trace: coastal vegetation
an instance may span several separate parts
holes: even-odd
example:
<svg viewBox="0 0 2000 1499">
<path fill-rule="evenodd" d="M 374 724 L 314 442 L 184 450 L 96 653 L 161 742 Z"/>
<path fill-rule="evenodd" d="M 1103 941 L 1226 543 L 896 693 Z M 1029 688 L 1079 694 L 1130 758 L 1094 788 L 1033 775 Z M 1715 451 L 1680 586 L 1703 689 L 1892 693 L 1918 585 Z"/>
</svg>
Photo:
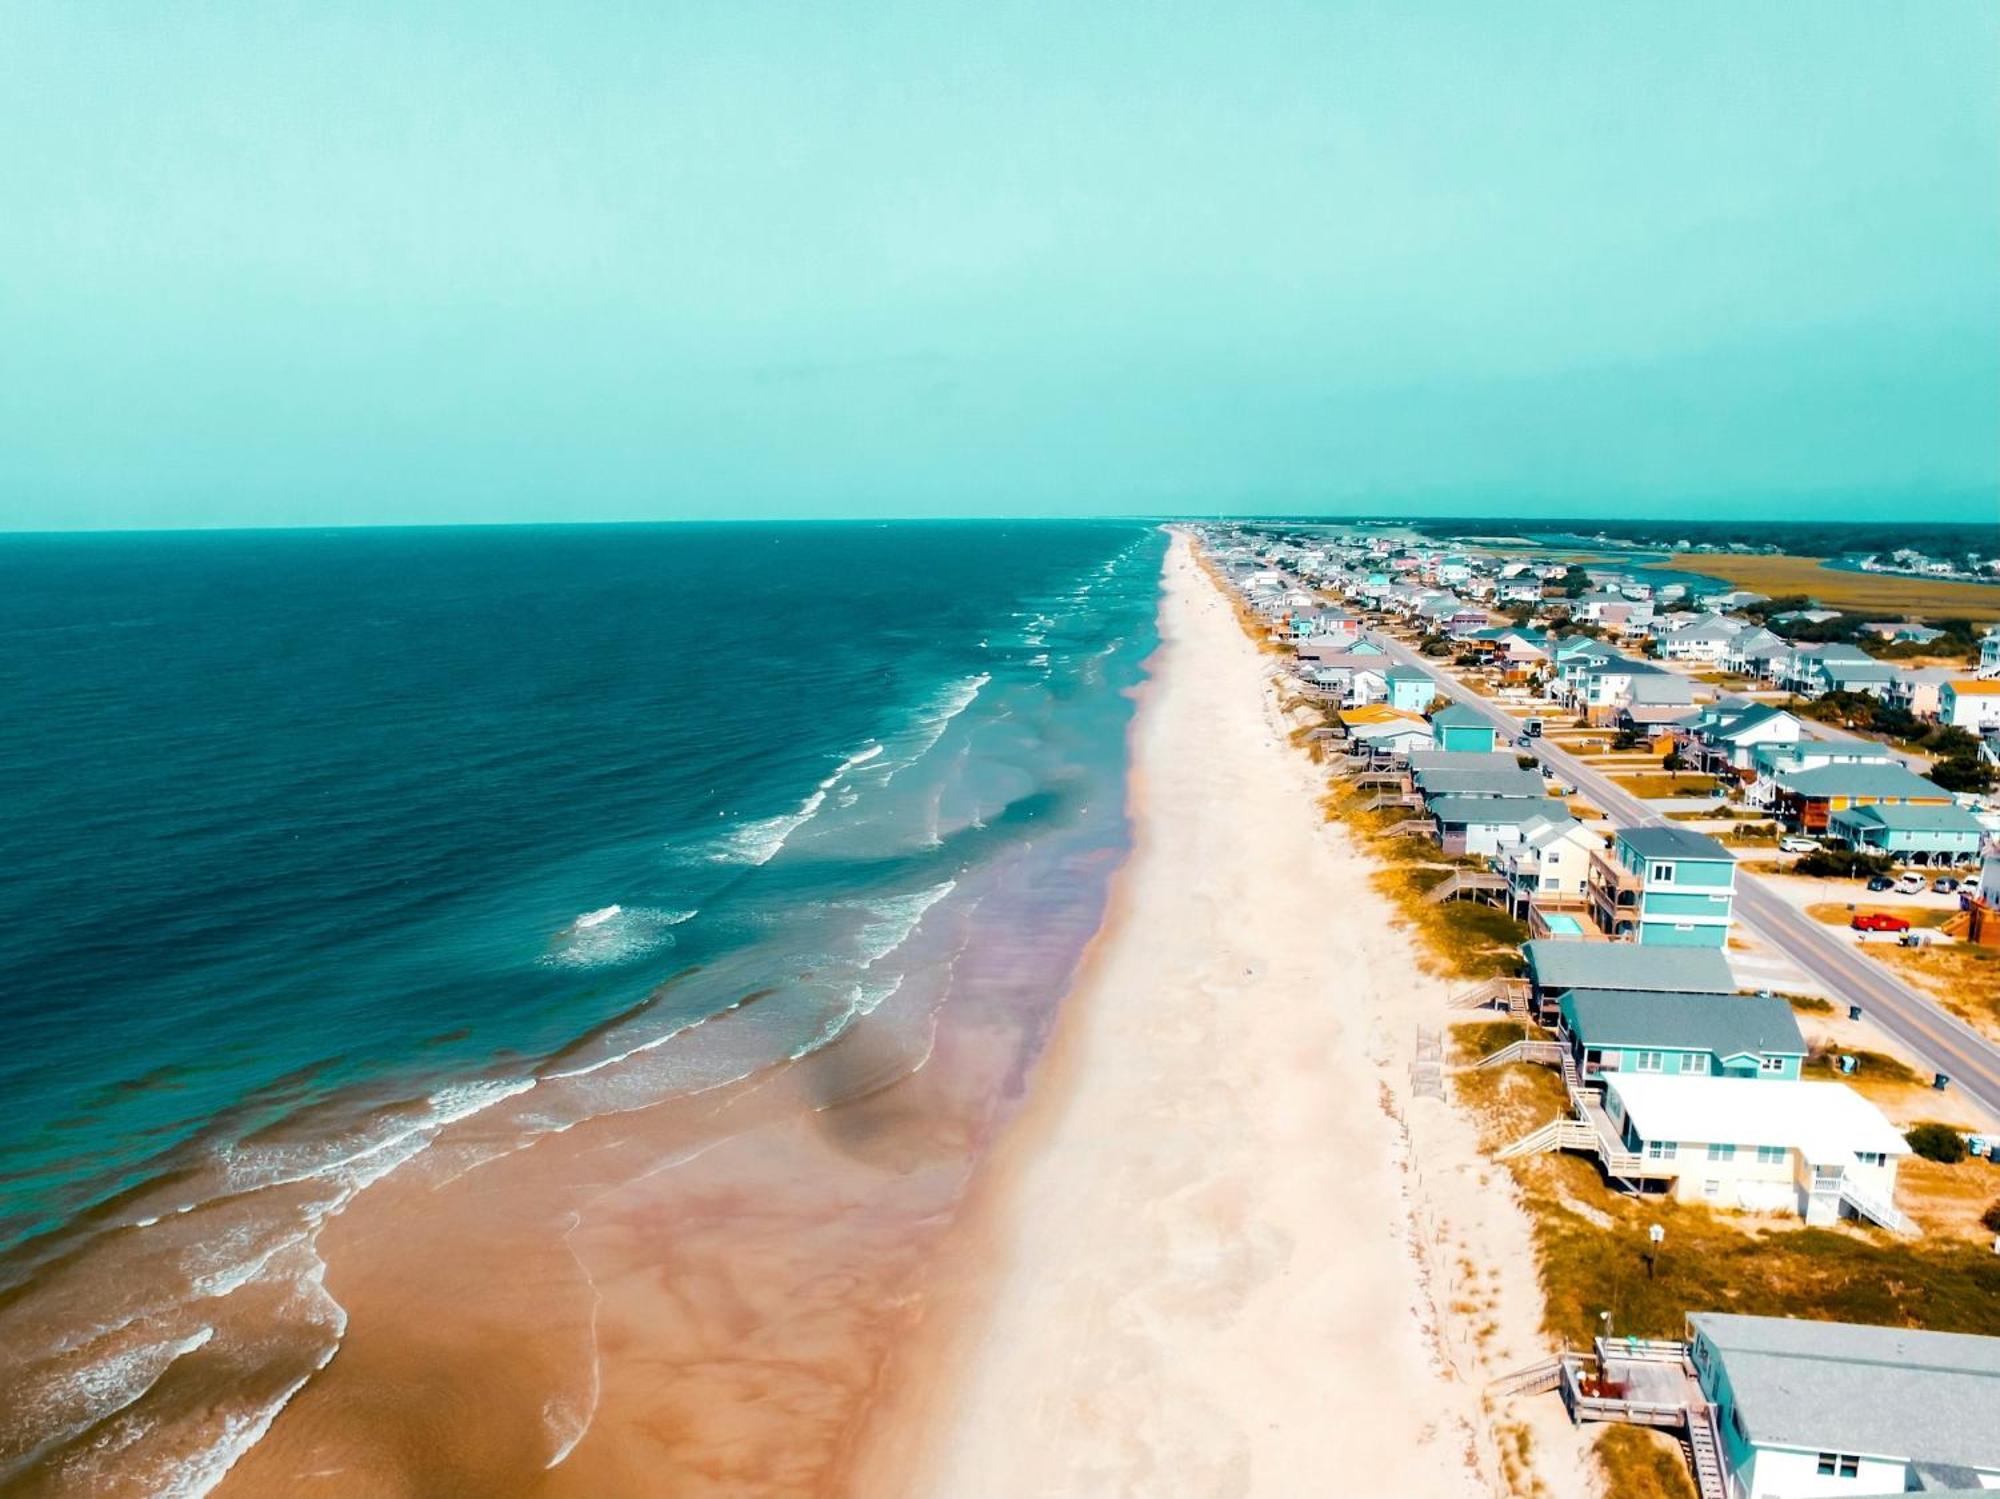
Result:
<svg viewBox="0 0 2000 1499">
<path fill-rule="evenodd" d="M 2000 589 L 1989 585 L 1825 567 L 1826 558 L 1800 555 L 1752 555 L 1675 553 L 1669 566 L 1719 578 L 1735 587 L 1777 596 L 1806 595 L 1828 608 L 1877 613 L 1878 617 L 1962 618 L 1975 622 L 2000 621 Z"/>
<path fill-rule="evenodd" d="M 1630 1198 L 1608 1188 L 1596 1162 L 1577 1155 L 1546 1154 L 1507 1161 L 1532 1222 L 1548 1333 L 1567 1346 L 1582 1347 L 1602 1331 L 1607 1310 L 1613 1334 L 1666 1338 L 1683 1337 L 1686 1309 L 1701 1308 L 2000 1335 L 2000 1259 L 1988 1246 L 1945 1231 L 1911 1244 L 1878 1230 L 1811 1228 L 1722 1215 L 1665 1198 Z M 1552 1070 L 1524 1063 L 1456 1073 L 1454 1092 L 1480 1123 L 1483 1145 L 1497 1150 L 1564 1109 L 1562 1083 Z M 2000 1182 L 2000 1171 L 1983 1161 L 1969 1160 L 1935 1169 L 1962 1174 L 1963 1195 L 1981 1203 Z M 1461 1061 L 1474 1061 L 1491 1039 L 1482 1027 L 1460 1027 L 1454 1032 Z M 1665 1230 L 1664 1244 L 1649 1272 L 1645 1257 L 1653 1224 Z"/>
</svg>

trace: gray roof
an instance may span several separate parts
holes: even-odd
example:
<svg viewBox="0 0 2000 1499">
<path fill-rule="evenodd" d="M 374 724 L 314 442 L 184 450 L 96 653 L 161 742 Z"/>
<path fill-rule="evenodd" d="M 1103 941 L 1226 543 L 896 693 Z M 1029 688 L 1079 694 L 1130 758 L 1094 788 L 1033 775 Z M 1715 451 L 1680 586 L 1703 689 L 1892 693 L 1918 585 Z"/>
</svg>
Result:
<svg viewBox="0 0 2000 1499">
<path fill-rule="evenodd" d="M 1426 750 L 1412 752 L 1409 757 L 1409 766 L 1413 774 L 1442 770 L 1481 770 L 1500 767 L 1512 767 L 1516 764 L 1512 752 L 1492 751 L 1457 751 Z"/>
<path fill-rule="evenodd" d="M 1441 796 L 1429 801 L 1428 811 L 1440 824 L 1518 826 L 1541 818 L 1560 819 L 1569 815 L 1563 803 L 1548 798 L 1457 796 Z"/>
<path fill-rule="evenodd" d="M 1713 837 L 1678 826 L 1618 828 L 1614 835 L 1641 857 L 1649 859 L 1688 859 L 1733 862 L 1733 857 L 1727 847 Z"/>
<path fill-rule="evenodd" d="M 1651 992 L 1732 993 L 1738 986 L 1723 952 L 1716 949 L 1671 947 L 1581 940 L 1541 939 L 1526 943 L 1523 950 L 1539 988 L 1561 992 L 1573 988 L 1593 988 Z"/>
<path fill-rule="evenodd" d="M 1573 1034 L 1588 1046 L 1635 1046 L 1708 1051 L 1725 1058 L 1736 1055 L 1805 1054 L 1807 1048 L 1790 1005 L 1777 997 L 1692 993 L 1665 993 L 1579 988 L 1565 993 L 1560 1004 Z"/>
<path fill-rule="evenodd" d="M 1777 782 L 1783 789 L 1805 797 L 1854 796 L 1918 798 L 1938 800 L 1947 799 L 1950 793 L 1897 762 L 1872 760 L 1830 764 L 1780 775 Z"/>
<path fill-rule="evenodd" d="M 1717 1313 L 1693 1313 L 1688 1323 L 1719 1352 L 1743 1427 L 1755 1443 L 1860 1453 L 1932 1464 L 2000 1468 L 2000 1424 L 1977 1414 L 2000 1410 L 2000 1337 Z"/>
<path fill-rule="evenodd" d="M 1541 798 L 1548 792 L 1540 771 L 1516 767 L 1503 756 L 1494 756 L 1495 765 L 1478 768 L 1413 769 L 1413 778 L 1427 796 L 1464 796 L 1498 798 Z"/>
</svg>

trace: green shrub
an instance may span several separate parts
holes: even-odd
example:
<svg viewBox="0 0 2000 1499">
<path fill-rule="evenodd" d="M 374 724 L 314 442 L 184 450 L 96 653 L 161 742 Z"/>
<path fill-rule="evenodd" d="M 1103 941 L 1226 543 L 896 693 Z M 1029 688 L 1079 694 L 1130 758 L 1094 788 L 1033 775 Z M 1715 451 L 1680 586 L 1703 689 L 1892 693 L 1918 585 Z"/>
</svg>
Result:
<svg viewBox="0 0 2000 1499">
<path fill-rule="evenodd" d="M 1968 1153 L 1964 1138 L 1956 1128 L 1940 1122 L 1921 1122 L 1906 1133 L 1906 1140 L 1914 1154 L 1924 1159 L 1946 1164 L 1954 1164 L 1964 1160 Z"/>
<path fill-rule="evenodd" d="M 1820 849 L 1803 856 L 1794 864 L 1792 872 L 1806 876 L 1835 878 L 1862 877 L 1888 873 L 1894 866 L 1894 861 L 1888 856 L 1846 849 Z"/>
<path fill-rule="evenodd" d="M 1985 1228 L 2000 1235 L 2000 1200 L 1996 1200 L 1985 1212 L 1980 1221 Z"/>
</svg>

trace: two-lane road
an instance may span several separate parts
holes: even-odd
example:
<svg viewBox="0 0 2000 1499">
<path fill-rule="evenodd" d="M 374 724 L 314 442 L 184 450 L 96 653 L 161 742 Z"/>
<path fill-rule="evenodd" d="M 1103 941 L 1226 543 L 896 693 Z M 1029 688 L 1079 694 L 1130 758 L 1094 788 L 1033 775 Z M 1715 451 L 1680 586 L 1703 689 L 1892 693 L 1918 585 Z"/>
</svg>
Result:
<svg viewBox="0 0 2000 1499">
<path fill-rule="evenodd" d="M 1799 910 L 1755 876 L 1739 871 L 1735 912 L 1743 924 L 1826 985 L 1836 1000 L 1861 1006 L 1868 1018 L 1993 1113 L 2000 1117 L 2000 1048 Z M 1665 825 L 1665 819 L 1603 774 L 1548 740 L 1535 740 L 1533 752 L 1549 770 L 1576 787 L 1620 825 Z M 1397 662 L 1427 672 L 1445 695 L 1484 714 L 1512 741 L 1520 732 L 1519 722 L 1443 673 L 1403 643 L 1373 631 L 1370 636 Z"/>
</svg>

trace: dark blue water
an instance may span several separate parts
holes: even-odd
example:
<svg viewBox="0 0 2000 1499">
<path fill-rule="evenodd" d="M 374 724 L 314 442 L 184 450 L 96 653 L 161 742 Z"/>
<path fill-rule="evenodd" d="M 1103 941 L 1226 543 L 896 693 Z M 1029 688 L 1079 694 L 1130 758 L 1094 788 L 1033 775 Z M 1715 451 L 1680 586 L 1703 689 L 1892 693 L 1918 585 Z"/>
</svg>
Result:
<svg viewBox="0 0 2000 1499">
<path fill-rule="evenodd" d="M 464 1078 L 509 1079 L 640 1003 L 673 973 L 703 975 L 592 1043 L 607 1057 L 775 983 L 771 1044 L 808 1047 L 874 998 L 863 978 L 922 914 L 1010 841 L 1080 815 L 1066 761 L 1112 767 L 1124 711 L 1115 700 L 1147 648 L 1161 538 L 1131 525 L 957 525 L 520 529 L 20 538 L 0 542 L 0 837 L 10 868 L 0 887 L 0 1245 L 46 1233 L 93 1205 L 273 1130 L 310 1167 L 314 1110 L 342 1097 L 417 1098 Z M 1097 718 L 1065 719 L 1065 702 L 1111 699 Z"/>
</svg>

